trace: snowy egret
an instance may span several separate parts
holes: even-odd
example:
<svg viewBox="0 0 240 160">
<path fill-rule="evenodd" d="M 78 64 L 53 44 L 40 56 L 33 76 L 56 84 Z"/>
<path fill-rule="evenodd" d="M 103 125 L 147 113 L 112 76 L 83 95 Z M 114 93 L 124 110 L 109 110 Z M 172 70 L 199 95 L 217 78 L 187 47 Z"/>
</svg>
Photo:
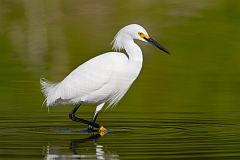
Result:
<svg viewBox="0 0 240 160">
<path fill-rule="evenodd" d="M 112 43 L 114 50 L 119 51 L 125 49 L 126 54 L 119 52 L 108 52 L 95 57 L 84 63 L 71 72 L 65 79 L 58 83 L 51 83 L 44 79 L 40 80 L 42 91 L 46 98 L 45 101 L 47 106 L 59 104 L 76 104 L 75 108 L 69 113 L 69 116 L 72 121 L 80 122 L 88 125 L 89 129 L 97 128 L 100 133 L 107 131 L 104 127 L 99 125 L 96 121 L 99 112 L 103 107 L 105 103 L 108 103 L 108 107 L 116 105 L 128 90 L 129 88 L 136 79 L 141 71 L 143 60 L 142 52 L 139 46 L 134 41 L 134 39 L 150 43 L 166 53 L 170 54 L 164 47 L 151 38 L 143 27 L 137 24 L 131 24 L 122 28 L 116 35 Z M 97 106 L 95 112 L 91 121 L 76 117 L 75 114 L 82 104 L 96 104 Z"/>
</svg>

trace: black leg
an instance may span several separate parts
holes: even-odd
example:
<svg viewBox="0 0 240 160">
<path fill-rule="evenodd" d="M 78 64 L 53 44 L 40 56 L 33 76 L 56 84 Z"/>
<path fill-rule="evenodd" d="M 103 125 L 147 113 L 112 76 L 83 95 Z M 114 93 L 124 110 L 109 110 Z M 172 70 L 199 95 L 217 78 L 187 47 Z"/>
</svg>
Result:
<svg viewBox="0 0 240 160">
<path fill-rule="evenodd" d="M 93 120 L 91 120 L 95 123 L 98 116 L 98 113 L 97 113 L 93 116 Z"/>
<path fill-rule="evenodd" d="M 95 113 L 92 119 L 92 122 L 95 123 L 96 123 L 96 120 L 98 116 L 98 113 Z M 93 126 L 89 125 L 88 124 L 88 129 L 91 130 L 93 130 Z"/>
<path fill-rule="evenodd" d="M 99 128 L 102 127 L 98 124 L 94 122 L 91 122 L 87 120 L 80 118 L 76 117 L 76 115 L 75 114 L 81 105 L 82 104 L 77 104 L 75 108 L 69 113 L 69 117 L 72 121 L 79 122 L 86 124 L 89 126 L 96 127 L 94 128 Z"/>
</svg>

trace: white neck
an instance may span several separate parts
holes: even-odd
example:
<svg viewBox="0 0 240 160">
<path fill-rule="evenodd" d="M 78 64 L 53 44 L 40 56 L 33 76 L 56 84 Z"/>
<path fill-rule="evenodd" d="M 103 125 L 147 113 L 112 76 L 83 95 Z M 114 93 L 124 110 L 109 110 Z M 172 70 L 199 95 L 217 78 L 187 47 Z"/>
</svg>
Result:
<svg viewBox="0 0 240 160">
<path fill-rule="evenodd" d="M 129 64 L 136 69 L 136 73 L 139 74 L 140 70 L 141 70 L 143 61 L 143 57 L 142 52 L 140 48 L 132 39 L 129 39 L 125 41 L 124 40 L 123 47 L 126 51 L 129 57 Z"/>
</svg>

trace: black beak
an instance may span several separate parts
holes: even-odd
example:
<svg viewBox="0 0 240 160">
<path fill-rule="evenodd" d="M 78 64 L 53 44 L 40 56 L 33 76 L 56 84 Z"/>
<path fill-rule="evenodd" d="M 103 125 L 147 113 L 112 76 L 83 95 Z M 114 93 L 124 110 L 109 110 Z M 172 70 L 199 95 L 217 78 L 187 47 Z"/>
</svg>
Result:
<svg viewBox="0 0 240 160">
<path fill-rule="evenodd" d="M 168 54 L 169 54 L 171 53 L 156 41 L 154 39 L 150 38 L 144 38 L 146 41 L 155 46 L 161 50 Z"/>
</svg>

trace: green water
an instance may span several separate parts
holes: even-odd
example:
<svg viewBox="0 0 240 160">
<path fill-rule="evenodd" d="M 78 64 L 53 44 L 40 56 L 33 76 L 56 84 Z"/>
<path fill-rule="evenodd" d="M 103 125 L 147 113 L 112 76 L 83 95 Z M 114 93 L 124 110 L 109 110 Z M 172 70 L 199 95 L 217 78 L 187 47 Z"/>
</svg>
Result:
<svg viewBox="0 0 240 160">
<path fill-rule="evenodd" d="M 240 159 L 240 153 L 240 53 L 240 1 L 234 0 L 181 0 L 115 1 L 73 1 L 53 0 L 49 1 L 35 0 L 0 0 L 0 7 L 0 112 L 0 159 L 116 159 L 215 159 Z M 171 51 L 172 55 L 168 56 L 152 46 L 138 42 L 144 52 L 144 62 L 143 69 L 138 79 L 117 106 L 100 114 L 98 122 L 113 131 L 101 137 L 81 132 L 86 126 L 72 122 L 68 118 L 68 114 L 74 106 L 69 105 L 53 107 L 49 113 L 46 108 L 41 107 L 44 98 L 40 92 L 39 79 L 45 77 L 52 81 L 60 81 L 72 70 L 85 61 L 99 54 L 111 50 L 111 42 L 115 34 L 121 27 L 131 23 L 138 23 L 144 26 L 150 35 Z M 83 106 L 79 109 L 78 116 L 90 119 L 95 110 L 95 106 Z"/>
</svg>

